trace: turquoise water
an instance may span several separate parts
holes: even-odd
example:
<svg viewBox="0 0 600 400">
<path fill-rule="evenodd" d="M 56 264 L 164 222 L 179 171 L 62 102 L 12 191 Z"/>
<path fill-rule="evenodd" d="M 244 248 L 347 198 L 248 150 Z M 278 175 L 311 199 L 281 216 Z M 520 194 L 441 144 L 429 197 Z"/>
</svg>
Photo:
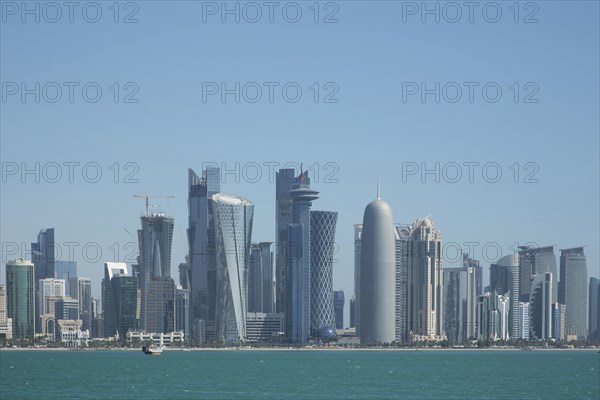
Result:
<svg viewBox="0 0 600 400">
<path fill-rule="evenodd" d="M 165 351 L 161 356 L 148 356 L 139 351 L 0 351 L 0 399 L 75 399 L 98 398 L 131 399 L 423 399 L 600 399 L 600 354 L 594 351 L 413 351 Z"/>
</svg>

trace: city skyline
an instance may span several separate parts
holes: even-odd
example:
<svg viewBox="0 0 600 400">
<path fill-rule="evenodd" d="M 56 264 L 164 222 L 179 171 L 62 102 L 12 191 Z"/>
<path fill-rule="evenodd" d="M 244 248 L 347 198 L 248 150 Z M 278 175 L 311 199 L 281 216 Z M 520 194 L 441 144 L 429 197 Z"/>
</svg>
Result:
<svg viewBox="0 0 600 400">
<path fill-rule="evenodd" d="M 518 249 L 519 257 L 523 257 L 529 247 L 531 256 L 524 257 L 524 258 L 528 260 L 535 256 L 540 257 L 546 257 L 545 255 L 549 248 L 551 251 L 555 247 L 564 248 L 561 245 L 557 246 L 554 245 L 550 246 L 546 246 L 534 247 L 535 243 L 528 241 L 526 245 L 521 245 L 517 243 L 513 243 L 509 248 L 509 252 L 515 250 L 513 249 Z M 74 273 L 77 273 L 77 261 L 67 261 L 57 258 L 56 260 L 52 260 L 52 268 L 56 268 L 57 270 L 64 271 L 65 276 L 69 275 L 68 271 L 74 271 Z M 337 269 L 335 268 L 339 266 L 339 249 L 343 247 L 336 240 L 333 261 L 334 281 L 335 283 L 336 277 L 339 281 L 339 273 L 336 274 Z M 490 282 L 490 269 L 494 263 L 492 262 L 487 263 L 486 261 L 479 260 L 483 265 L 482 270 L 484 278 L 486 282 Z M 221 182 L 219 180 L 220 174 L 219 169 L 215 167 L 216 173 L 213 178 L 213 182 L 214 190 L 219 190 Z M 541 269 L 549 269 L 553 271 L 557 270 L 556 254 L 552 252 L 547 254 L 553 254 L 552 262 L 554 266 L 547 266 L 551 264 L 541 264 L 546 265 Z M 39 230 L 38 241 L 40 237 L 46 237 L 47 232 L 51 232 L 52 237 L 54 237 L 54 228 L 42 228 Z M 457 266 L 456 263 L 452 263 L 456 260 L 449 260 L 444 253 L 443 259 L 445 268 L 452 268 Z M 99 284 L 92 283 L 92 292 L 95 297 L 99 297 L 101 289 Z M 157 209 L 153 206 L 150 215 L 153 216 L 167 216 L 161 209 Z M 172 239 L 173 243 L 177 236 L 177 232 L 181 233 L 182 229 L 179 225 L 179 228 L 176 223 L 174 228 L 170 228 L 174 233 Z M 444 243 L 444 249 L 457 250 L 461 250 L 454 246 L 459 244 L 451 241 L 451 244 Z M 179 283 L 179 275 L 178 271 L 171 270 L 170 275 L 175 281 L 177 286 Z M 336 286 L 334 282 L 333 289 L 344 289 L 353 294 L 354 282 L 352 282 L 350 289 L 346 289 L 345 286 Z M 501 248 L 497 242 L 491 242 L 487 244 L 494 252 Z M 595 277 L 594 272 L 594 268 L 588 264 L 587 272 L 588 278 Z M 557 283 L 555 278 L 553 285 L 554 286 L 553 293 L 553 299 L 555 299 L 558 293 L 556 287 Z M 465 250 L 469 248 L 468 246 L 478 248 L 479 246 L 478 244 L 474 244 L 471 242 L 469 242 L 464 244 L 467 246 Z M 153 262 L 153 269 L 164 263 L 155 259 Z M 349 314 L 350 312 L 349 307 L 345 307 L 345 311 L 346 321 L 349 321 Z M 137 258 L 135 262 L 128 262 L 130 268 L 135 268 L 138 262 Z M 143 221 L 149 218 L 149 216 L 142 212 L 141 219 Z M 58 247 L 61 254 L 65 252 L 60 248 L 62 241 L 57 240 Z M 32 254 L 30 250 L 30 253 L 35 257 L 38 250 L 34 250 Z M 290 169 L 288 173 L 294 176 L 294 170 Z M 129 251 L 129 254 L 135 257 L 137 253 Z M 70 285 L 67 280 L 66 287 L 68 292 Z M 273 268 L 275 271 L 276 266 L 276 260 L 275 258 Z M 126 229 L 124 229 L 125 233 L 129 235 L 129 231 Z M 171 262 L 177 263 L 180 260 L 172 260 Z M 276 249 L 278 247 L 276 243 L 273 243 L 273 245 Z M 125 244 L 130 245 L 133 241 L 129 241 Z M 348 296 L 345 301 L 348 303 L 350 299 Z M 524 270 L 520 270 L 520 274 L 524 274 Z M 93 282 L 97 282 L 100 280 L 92 279 Z M 169 217 L 172 225 L 173 218 Z M 189 174 L 194 174 L 192 170 L 190 170 Z M 309 178 L 306 178 L 307 182 L 311 182 Z M 106 246 L 110 247 L 115 245 L 114 244 L 108 245 Z M 4 278 L 4 275 L 0 280 L 1 283 Z M 66 249 L 72 251 L 72 248 L 68 248 Z M 307 174 L 311 173 L 307 169 Z M 506 259 L 507 255 L 502 255 Z M 534 263 L 531 260 L 529 263 L 530 264 Z M 36 308 L 36 314 L 38 311 L 37 306 Z M 270 186 L 276 186 L 274 183 Z M 399 226 L 403 224 L 396 223 Z M 558 276 L 558 273 L 552 275 Z M 583 247 L 588 248 L 585 244 Z M 207 171 L 204 171 L 205 176 Z M 355 271 L 352 271 L 353 276 Z M 71 243 L 70 246 L 74 246 Z M 535 251 L 539 249 L 539 252 Z M 166 266 L 164 270 L 167 270 Z M 37 270 L 35 274 L 38 274 Z M 600 276 L 600 271 L 598 271 L 598 272 Z M 274 275 L 276 273 L 274 270 Z M 292 181 L 295 179 L 294 177 Z M 255 242 L 253 239 L 253 243 Z M 170 271 L 170 267 L 168 268 Z M 179 237 L 181 238 L 180 234 Z"/>
</svg>

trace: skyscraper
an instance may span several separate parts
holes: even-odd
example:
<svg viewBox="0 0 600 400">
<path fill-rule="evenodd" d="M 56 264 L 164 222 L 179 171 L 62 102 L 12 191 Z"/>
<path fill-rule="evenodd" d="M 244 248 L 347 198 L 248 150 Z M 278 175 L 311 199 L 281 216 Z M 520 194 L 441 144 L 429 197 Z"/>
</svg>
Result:
<svg viewBox="0 0 600 400">
<path fill-rule="evenodd" d="M 216 260 L 214 222 L 212 202 L 212 196 L 220 191 L 220 173 L 218 168 L 207 167 L 200 178 L 192 169 L 188 169 L 188 208 L 189 214 L 187 234 L 189 246 L 188 268 L 190 272 L 190 313 L 191 335 L 194 343 L 200 345 L 202 341 L 214 339 L 215 304 L 216 300 Z"/>
<path fill-rule="evenodd" d="M 463 325 L 464 316 L 466 317 L 465 307 L 466 305 L 466 290 L 465 285 L 461 285 L 465 278 L 461 279 L 461 275 L 467 275 L 463 268 L 446 268 L 444 271 L 444 281 L 443 285 L 444 291 L 444 329 L 449 341 L 456 342 L 461 342 L 466 339 L 464 336 Z"/>
<path fill-rule="evenodd" d="M 175 330 L 184 332 L 184 337 L 189 340 L 190 330 L 190 326 L 189 319 L 190 315 L 189 308 L 190 304 L 189 297 L 189 289 L 177 288 L 176 291 L 176 325 Z"/>
<path fill-rule="evenodd" d="M 276 202 L 275 206 L 276 216 L 275 221 L 276 225 L 275 262 L 276 284 L 275 296 L 276 308 L 276 313 L 282 313 L 289 309 L 289 302 L 290 295 L 286 291 L 286 282 L 288 282 L 288 257 L 287 253 L 288 249 L 288 226 L 292 221 L 292 200 L 289 193 L 298 182 L 293 168 L 281 169 L 276 173 Z M 310 181 L 307 176 L 306 183 L 310 185 Z"/>
<path fill-rule="evenodd" d="M 473 338 L 480 340 L 505 340 L 509 339 L 508 330 L 509 301 L 508 296 L 498 294 L 495 290 L 488 291 L 478 296 L 476 306 L 476 312 L 473 334 Z"/>
<path fill-rule="evenodd" d="M 531 284 L 530 295 L 530 323 L 531 337 L 534 339 L 547 339 L 554 337 L 552 333 L 552 299 L 553 275 L 549 272 L 535 274 Z"/>
<path fill-rule="evenodd" d="M 307 171 L 301 171 L 298 182 L 289 193 L 292 203 L 292 215 L 291 222 L 288 226 L 287 255 L 288 266 L 286 273 L 285 295 L 287 308 L 285 314 L 285 332 L 289 340 L 293 342 L 307 342 L 310 334 L 310 316 L 311 304 L 310 275 L 311 271 L 310 208 L 314 200 L 318 199 L 318 192 L 311 189 L 307 177 Z"/>
<path fill-rule="evenodd" d="M 334 299 L 334 309 L 335 317 L 336 329 L 344 329 L 344 312 L 345 298 L 343 290 L 333 291 Z"/>
<path fill-rule="evenodd" d="M 589 334 L 588 337 L 590 341 L 600 341 L 600 279 L 591 277 L 589 283 L 589 305 L 588 309 L 589 313 L 588 318 L 588 330 Z"/>
<path fill-rule="evenodd" d="M 516 323 L 514 323 L 516 329 L 513 336 L 512 334 L 510 338 L 515 338 L 528 340 L 530 337 L 530 302 L 518 302 L 518 306 L 516 316 Z"/>
<path fill-rule="evenodd" d="M 355 327 L 357 336 L 360 336 L 360 278 L 361 274 L 360 272 L 361 258 L 362 224 L 354 224 L 354 298 L 351 308 L 351 314 L 354 309 L 354 319 L 351 318 L 351 327 Z"/>
<path fill-rule="evenodd" d="M 17 339 L 28 339 L 33 340 L 35 332 L 35 301 L 34 264 L 29 260 L 20 258 L 10 261 L 6 265 L 6 280 L 7 302 L 7 317 L 12 319 L 13 329 L 13 337 Z"/>
<path fill-rule="evenodd" d="M 556 303 L 558 289 L 556 279 L 553 279 L 558 276 L 558 272 L 556 258 L 554 251 L 554 246 L 537 247 L 525 246 L 519 246 L 519 279 L 520 287 L 519 292 L 521 301 L 529 301 L 530 290 L 532 281 L 535 274 L 542 274 L 546 272 L 552 273 L 553 278 L 552 297 L 552 303 Z"/>
<path fill-rule="evenodd" d="M 350 328 L 356 328 L 356 300 L 355 298 L 351 298 L 349 302 L 350 320 Z"/>
<path fill-rule="evenodd" d="M 412 244 L 411 239 L 413 226 L 409 225 L 395 224 L 395 287 L 396 291 L 395 308 L 395 340 L 398 342 L 406 342 L 408 333 L 407 326 L 407 311 L 408 281 L 408 272 L 412 258 Z"/>
<path fill-rule="evenodd" d="M 334 310 L 333 273 L 333 259 L 335 248 L 335 236 L 338 213 L 331 211 L 310 211 L 310 305 L 311 335 L 320 338 L 331 339 L 336 337 L 336 326 Z"/>
<path fill-rule="evenodd" d="M 247 311 L 246 276 L 249 259 L 254 207 L 253 203 L 241 197 L 223 193 L 217 193 L 212 196 L 213 203 L 216 257 L 217 263 L 215 331 L 215 339 L 224 342 L 237 342 L 246 338 L 246 321 Z"/>
<path fill-rule="evenodd" d="M 465 326 L 464 330 L 466 339 L 467 338 L 475 337 L 475 333 L 478 328 L 476 324 L 476 305 L 478 296 L 482 294 L 482 271 L 478 260 L 475 260 L 468 257 L 468 254 L 463 254 L 463 266 L 465 281 L 466 297 L 465 312 L 466 310 Z M 497 298 L 493 298 L 493 302 L 496 302 Z"/>
<path fill-rule="evenodd" d="M 555 303 L 552 306 L 552 334 L 555 339 L 562 342 L 565 338 L 565 304 Z"/>
<path fill-rule="evenodd" d="M 121 339 L 124 338 L 128 330 L 138 328 L 141 301 L 138 288 L 138 277 L 128 276 L 127 267 L 125 263 L 104 262 L 105 275 L 102 285 L 102 304 L 104 320 L 103 322 L 104 337 L 112 337 L 118 334 Z"/>
<path fill-rule="evenodd" d="M 499 294 L 509 292 L 510 306 L 509 322 L 510 338 L 522 338 L 523 332 L 519 331 L 520 321 L 523 323 L 526 317 L 527 321 L 527 338 L 529 334 L 529 315 L 527 310 L 526 316 L 520 317 L 519 276 L 519 259 L 516 253 L 502 257 L 494 264 L 490 265 L 490 286 L 492 290 L 496 290 Z"/>
<path fill-rule="evenodd" d="M 163 213 L 152 213 L 152 214 L 141 217 L 141 225 L 142 229 L 138 231 L 139 249 L 140 253 L 139 262 L 139 282 L 141 293 L 141 319 L 140 323 L 141 329 L 152 332 L 148 324 L 149 320 L 155 321 L 165 316 L 163 315 L 149 315 L 148 301 L 150 296 L 156 297 L 163 295 L 163 293 L 151 294 L 151 288 L 163 288 L 164 280 L 172 280 L 170 273 L 172 242 L 172 238 L 174 226 L 174 220 Z M 169 303 L 171 307 L 170 314 L 174 316 L 174 282 L 171 282 L 173 298 Z M 157 278 L 164 278 L 160 284 L 151 285 L 151 281 Z"/>
<path fill-rule="evenodd" d="M 71 279 L 71 297 L 77 299 L 79 304 L 79 316 L 78 318 L 82 320 L 82 331 L 87 330 L 91 330 L 92 309 L 91 282 L 89 278 L 76 277 Z"/>
<path fill-rule="evenodd" d="M 255 312 L 270 313 L 274 312 L 273 279 L 273 255 L 271 250 L 272 246 L 272 242 L 263 242 L 259 243 L 252 243 L 250 249 L 250 253 L 248 275 L 248 312 Z"/>
<path fill-rule="evenodd" d="M 54 228 L 41 229 L 37 237 L 37 242 L 31 243 L 32 255 L 32 260 L 35 266 L 36 272 L 36 283 L 39 279 L 50 278 L 55 278 L 55 261 L 56 245 L 54 239 Z"/>
<path fill-rule="evenodd" d="M 408 272 L 408 288 L 407 325 L 415 340 L 441 340 L 445 337 L 443 327 L 443 299 L 442 295 L 443 273 L 442 237 L 440 233 L 427 217 L 423 220 L 416 222 L 412 234 L 412 258 Z"/>
<path fill-rule="evenodd" d="M 35 272 L 34 293 L 36 304 L 39 304 L 38 293 L 39 295 L 39 281 L 42 279 L 55 277 L 55 260 L 56 250 L 54 228 L 49 228 L 40 230 L 36 242 L 31 243 L 32 261 L 35 267 Z M 35 307 L 36 332 L 41 332 L 40 327 L 38 323 L 40 316 L 38 307 Z"/>
<path fill-rule="evenodd" d="M 586 259 L 583 247 L 578 247 L 569 249 L 561 249 L 560 267 L 559 297 L 558 302 L 565 305 L 566 309 L 565 314 L 565 333 L 567 341 L 575 339 L 580 340 L 587 338 L 587 308 L 588 304 L 587 295 L 587 274 Z"/>
<path fill-rule="evenodd" d="M 55 260 L 55 267 L 54 278 L 58 279 L 62 279 L 66 282 L 65 291 L 66 296 L 76 297 L 71 292 L 71 288 L 69 284 L 71 279 L 77 277 L 77 264 L 75 261 L 71 261 Z"/>
<path fill-rule="evenodd" d="M 396 299 L 395 284 L 395 234 L 393 221 L 392 210 L 388 203 L 381 199 L 378 190 L 377 198 L 368 204 L 364 211 L 361 246 L 360 283 L 360 318 L 359 322 L 361 344 L 392 343 L 395 339 L 395 303 Z"/>
<path fill-rule="evenodd" d="M 39 300 L 37 306 L 39 308 L 39 312 L 40 316 L 48 313 L 47 305 L 46 300 L 49 297 L 66 297 L 66 282 L 62 279 L 46 278 L 40 280 L 38 284 L 38 298 Z"/>
<path fill-rule="evenodd" d="M 152 333 L 169 333 L 175 331 L 175 314 L 176 288 L 174 280 L 169 276 L 152 277 L 149 283 L 147 301 L 147 324 L 146 331 Z"/>
</svg>

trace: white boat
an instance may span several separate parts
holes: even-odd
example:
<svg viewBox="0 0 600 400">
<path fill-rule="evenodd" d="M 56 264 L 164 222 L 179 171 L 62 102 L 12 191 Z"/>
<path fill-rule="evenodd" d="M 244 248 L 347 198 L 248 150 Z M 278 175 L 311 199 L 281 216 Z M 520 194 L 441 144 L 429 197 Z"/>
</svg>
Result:
<svg viewBox="0 0 600 400">
<path fill-rule="evenodd" d="M 142 346 L 142 352 L 143 350 L 144 354 L 151 355 L 158 355 L 162 354 L 163 349 L 160 347 L 151 347 L 153 346 L 148 347 L 144 346 L 143 348 Z"/>
</svg>

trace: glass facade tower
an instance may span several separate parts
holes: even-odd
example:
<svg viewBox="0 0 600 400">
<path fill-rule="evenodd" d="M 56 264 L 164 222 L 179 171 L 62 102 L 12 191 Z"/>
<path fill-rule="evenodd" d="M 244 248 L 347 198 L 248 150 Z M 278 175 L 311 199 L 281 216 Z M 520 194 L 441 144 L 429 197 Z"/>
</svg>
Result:
<svg viewBox="0 0 600 400">
<path fill-rule="evenodd" d="M 28 339 L 33 340 L 35 332 L 35 299 L 34 264 L 29 260 L 25 260 L 21 258 L 6 263 L 6 297 L 7 318 L 12 318 L 13 330 L 13 337 L 17 339 Z"/>
<path fill-rule="evenodd" d="M 587 271 L 586 258 L 583 247 L 568 249 L 561 249 L 560 264 L 559 303 L 564 304 L 566 308 L 565 315 L 565 334 L 567 339 L 585 340 L 587 336 L 587 310 L 588 304 L 586 287 L 588 282 Z"/>
<path fill-rule="evenodd" d="M 194 344 L 200 344 L 204 341 L 214 339 L 214 326 L 216 298 L 216 263 L 215 240 L 212 196 L 220 191 L 220 173 L 217 167 L 207 167 L 199 177 L 192 169 L 188 169 L 188 226 L 187 233 L 189 248 L 188 263 L 190 291 L 191 335 Z"/>
<path fill-rule="evenodd" d="M 220 342 L 237 342 L 246 338 L 247 299 L 247 272 L 249 260 L 254 206 L 251 202 L 241 197 L 223 193 L 218 193 L 212 196 L 214 217 L 216 259 L 217 263 L 216 290 L 215 339 Z"/>
</svg>

